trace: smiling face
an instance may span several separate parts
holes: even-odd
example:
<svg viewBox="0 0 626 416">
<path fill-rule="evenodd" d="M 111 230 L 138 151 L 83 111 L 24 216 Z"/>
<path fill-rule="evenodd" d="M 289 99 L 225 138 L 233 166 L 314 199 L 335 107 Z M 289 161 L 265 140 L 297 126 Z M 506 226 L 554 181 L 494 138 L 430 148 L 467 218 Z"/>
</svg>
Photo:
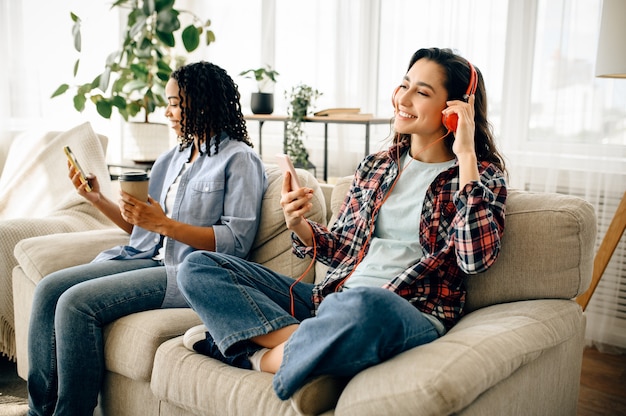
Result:
<svg viewBox="0 0 626 416">
<path fill-rule="evenodd" d="M 394 103 L 397 109 L 395 116 L 394 127 L 395 131 L 402 134 L 415 134 L 427 138 L 431 136 L 441 136 L 443 130 L 442 117 L 442 111 L 446 106 L 448 92 L 444 85 L 446 80 L 443 68 L 436 62 L 423 58 L 415 62 L 406 74 L 394 97 Z"/>
<path fill-rule="evenodd" d="M 165 89 L 168 105 L 165 112 L 165 116 L 170 120 L 171 127 L 176 133 L 178 137 L 183 137 L 183 125 L 182 110 L 180 104 L 180 91 L 178 83 L 174 78 L 170 78 L 167 83 Z"/>
</svg>

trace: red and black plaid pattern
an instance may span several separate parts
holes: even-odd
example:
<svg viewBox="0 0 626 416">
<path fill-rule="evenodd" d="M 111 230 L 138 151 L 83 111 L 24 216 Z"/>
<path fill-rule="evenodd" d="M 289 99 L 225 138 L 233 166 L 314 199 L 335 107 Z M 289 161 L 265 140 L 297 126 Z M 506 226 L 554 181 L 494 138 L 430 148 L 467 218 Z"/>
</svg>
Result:
<svg viewBox="0 0 626 416">
<path fill-rule="evenodd" d="M 415 215 L 421 215 L 419 241 L 428 254 L 416 260 L 413 265 L 384 286 L 406 299 L 421 311 L 436 316 L 449 328 L 456 323 L 463 313 L 466 291 L 464 283 L 466 276 L 486 271 L 495 261 L 499 253 L 505 218 L 506 183 L 503 173 L 493 164 L 482 162 L 479 166 L 480 180 L 469 184 L 459 191 L 458 164 L 438 176 L 427 191 L 422 211 L 416 207 Z M 397 157 L 407 151 L 407 146 L 403 144 L 387 151 L 368 156 L 358 167 L 349 192 L 344 201 L 337 221 L 330 230 L 320 224 L 312 223 L 317 245 L 317 260 L 329 266 L 326 276 L 313 290 L 313 301 L 317 306 L 329 292 L 339 291 L 356 265 L 359 254 L 366 255 L 369 247 L 369 236 L 375 223 L 379 205 L 391 188 L 398 173 Z M 312 248 L 302 246 L 294 234 L 294 252 L 300 257 L 312 254 Z"/>
</svg>

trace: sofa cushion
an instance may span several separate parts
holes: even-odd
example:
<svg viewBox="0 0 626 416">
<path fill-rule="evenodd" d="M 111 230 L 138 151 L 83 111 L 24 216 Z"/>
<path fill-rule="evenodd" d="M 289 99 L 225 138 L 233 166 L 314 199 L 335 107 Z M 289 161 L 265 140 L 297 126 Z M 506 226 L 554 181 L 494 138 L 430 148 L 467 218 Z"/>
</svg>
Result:
<svg viewBox="0 0 626 416">
<path fill-rule="evenodd" d="M 165 342 L 158 350 L 156 354 L 151 386 L 152 391 L 159 399 L 197 414 L 209 416 L 234 415 L 296 415 L 289 401 L 281 401 L 272 390 L 272 374 L 232 367 L 219 361 L 188 350 L 182 343 L 182 336 Z"/>
<path fill-rule="evenodd" d="M 86 264 L 93 260 L 100 251 L 121 244 L 125 244 L 128 240 L 128 234 L 118 228 L 110 228 L 68 233 L 53 234 L 24 239 L 17 243 L 14 250 L 15 257 L 26 275 L 34 284 L 38 284 L 41 279 L 51 273 L 62 269 L 80 264 Z M 66 221 L 70 222 L 73 220 L 70 216 Z M 37 220 L 32 222 L 37 225 Z"/>
<path fill-rule="evenodd" d="M 266 171 L 268 178 L 268 187 L 263 198 L 261 223 L 251 251 L 250 260 L 261 264 L 283 274 L 296 278 L 302 275 L 311 262 L 311 259 L 300 259 L 292 254 L 291 232 L 286 228 L 284 215 L 280 203 L 283 176 L 279 168 L 274 165 L 266 165 Z M 311 188 L 315 191 L 311 202 L 313 206 L 308 216 L 311 220 L 326 224 L 326 205 L 323 193 L 316 179 L 310 172 L 300 169 L 296 169 L 302 186 Z M 304 281 L 310 282 L 314 281 L 314 267 L 308 273 Z"/>
<path fill-rule="evenodd" d="M 552 403 L 576 403 L 580 361 L 568 362 L 564 357 L 581 356 L 585 321 L 578 305 L 571 300 L 535 300 L 489 306 L 466 316 L 444 336 L 432 342 L 407 351 L 381 364 L 362 371 L 350 381 L 340 397 L 334 413 L 343 415 L 390 414 L 448 415 L 457 414 L 492 387 L 509 380 L 513 375 L 547 356 L 551 356 L 549 362 L 543 361 L 541 383 L 526 382 L 508 387 L 500 396 L 505 400 L 518 396 L 520 387 L 533 389 L 540 385 L 541 392 L 533 391 L 545 400 L 532 405 L 517 401 L 516 405 L 524 405 L 527 411 L 492 411 L 488 414 L 557 414 L 543 411 L 535 413 L 531 409 L 538 407 L 553 408 Z M 563 409 L 558 414 L 571 414 L 570 409 Z"/>
<path fill-rule="evenodd" d="M 108 371 L 117 373 L 134 380 L 149 381 L 152 375 L 155 353 L 163 342 L 184 334 L 186 330 L 201 323 L 200 317 L 190 308 L 181 308 L 179 309 L 160 309 L 136 313 L 120 318 L 106 327 L 104 332 L 105 354 L 105 364 Z"/>
</svg>

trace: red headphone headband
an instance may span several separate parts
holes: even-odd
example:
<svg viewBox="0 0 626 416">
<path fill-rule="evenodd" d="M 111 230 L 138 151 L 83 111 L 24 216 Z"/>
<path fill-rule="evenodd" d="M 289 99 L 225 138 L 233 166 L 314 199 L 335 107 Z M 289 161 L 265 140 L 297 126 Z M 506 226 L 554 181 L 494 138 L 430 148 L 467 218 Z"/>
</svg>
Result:
<svg viewBox="0 0 626 416">
<path fill-rule="evenodd" d="M 477 73 L 473 65 L 468 61 L 468 63 L 470 70 L 470 78 L 468 86 L 466 92 L 463 97 L 465 101 L 467 101 L 471 95 L 475 94 L 477 88 L 478 78 Z"/>
</svg>

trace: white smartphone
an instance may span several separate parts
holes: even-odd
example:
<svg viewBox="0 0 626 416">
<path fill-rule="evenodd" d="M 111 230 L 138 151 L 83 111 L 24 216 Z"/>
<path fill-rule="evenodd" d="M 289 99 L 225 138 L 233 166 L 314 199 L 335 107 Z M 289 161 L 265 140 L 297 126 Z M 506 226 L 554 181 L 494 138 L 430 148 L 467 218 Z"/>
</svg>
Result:
<svg viewBox="0 0 626 416">
<path fill-rule="evenodd" d="M 285 154 L 277 154 L 276 157 L 278 165 L 283 173 L 284 174 L 288 171 L 290 172 L 291 182 L 291 190 L 297 190 L 301 187 L 298 176 L 296 172 L 293 164 L 289 156 Z"/>
<path fill-rule="evenodd" d="M 92 189 L 86 177 L 85 173 L 79 163 L 77 159 L 71 150 L 69 146 L 64 146 L 64 150 L 66 155 L 68 159 L 72 165 L 79 173 L 79 178 L 82 184 L 86 184 L 85 189 L 87 192 L 91 192 Z"/>
</svg>

